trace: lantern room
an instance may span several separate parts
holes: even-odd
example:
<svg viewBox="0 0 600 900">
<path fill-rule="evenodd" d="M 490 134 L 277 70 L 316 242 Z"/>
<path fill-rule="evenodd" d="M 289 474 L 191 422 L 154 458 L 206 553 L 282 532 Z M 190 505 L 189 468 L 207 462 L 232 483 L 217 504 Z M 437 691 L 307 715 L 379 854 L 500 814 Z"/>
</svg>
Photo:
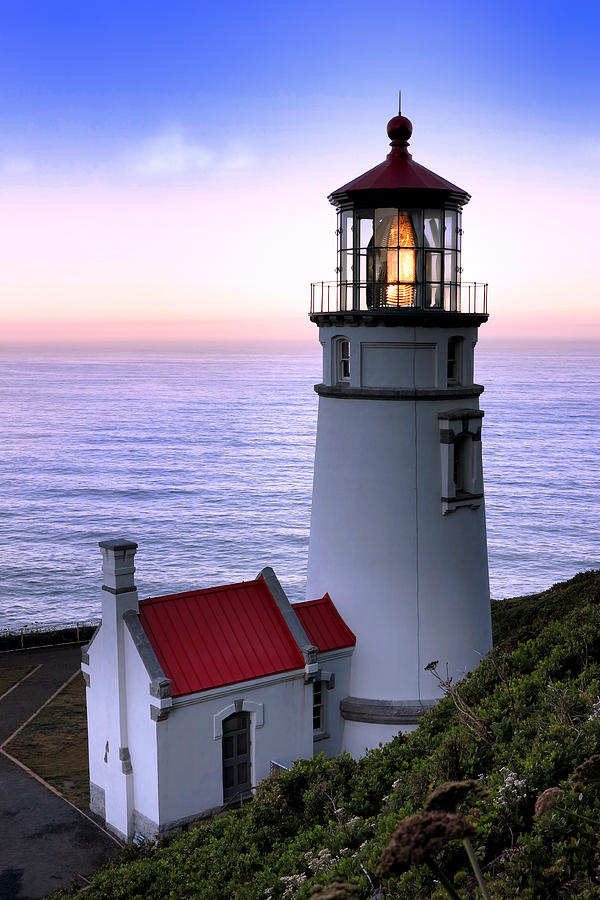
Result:
<svg viewBox="0 0 600 900">
<path fill-rule="evenodd" d="M 462 207 L 471 199 L 467 192 L 413 161 L 407 147 L 413 126 L 405 116 L 397 115 L 386 126 L 392 147 L 385 161 L 368 172 L 333 192 L 328 199 L 338 210 L 336 282 L 316 282 L 312 285 L 311 314 L 343 312 L 371 313 L 415 310 L 437 312 L 459 312 L 487 314 L 486 284 L 461 284 Z"/>
</svg>

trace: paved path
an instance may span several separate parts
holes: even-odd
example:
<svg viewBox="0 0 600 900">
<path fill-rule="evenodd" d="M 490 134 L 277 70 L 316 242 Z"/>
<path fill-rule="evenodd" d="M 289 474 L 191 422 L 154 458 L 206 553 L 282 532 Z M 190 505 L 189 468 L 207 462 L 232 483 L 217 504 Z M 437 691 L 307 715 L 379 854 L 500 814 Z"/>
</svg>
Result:
<svg viewBox="0 0 600 900">
<path fill-rule="evenodd" d="M 119 845 L 93 821 L 0 752 L 0 900 L 36 900 L 61 887 L 68 887 L 80 875 L 87 876 L 119 851 Z M 0 668 L 26 667 L 38 668 L 0 701 L 0 746 L 62 686 L 79 669 L 80 651 L 76 646 L 0 653 Z"/>
</svg>

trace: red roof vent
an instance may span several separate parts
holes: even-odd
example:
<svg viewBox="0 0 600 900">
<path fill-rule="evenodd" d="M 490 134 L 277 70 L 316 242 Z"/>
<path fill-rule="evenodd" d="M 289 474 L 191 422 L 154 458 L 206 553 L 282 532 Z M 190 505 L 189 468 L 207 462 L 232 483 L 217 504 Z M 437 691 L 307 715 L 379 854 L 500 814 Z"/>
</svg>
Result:
<svg viewBox="0 0 600 900">
<path fill-rule="evenodd" d="M 166 676 L 171 679 L 171 695 L 175 697 L 281 672 L 304 668 L 305 660 L 283 616 L 264 579 L 260 576 L 254 581 L 146 599 L 139 603 L 139 619 Z"/>
<path fill-rule="evenodd" d="M 321 652 L 348 647 L 356 645 L 356 637 L 343 620 L 327 593 L 322 598 L 306 602 L 291 604 L 309 639 Z"/>
</svg>

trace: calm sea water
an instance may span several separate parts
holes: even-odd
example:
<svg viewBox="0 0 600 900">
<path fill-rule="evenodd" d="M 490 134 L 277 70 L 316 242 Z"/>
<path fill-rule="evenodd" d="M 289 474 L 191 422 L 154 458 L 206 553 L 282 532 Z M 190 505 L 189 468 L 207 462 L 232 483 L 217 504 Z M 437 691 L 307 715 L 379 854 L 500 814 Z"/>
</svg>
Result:
<svg viewBox="0 0 600 900">
<path fill-rule="evenodd" d="M 302 600 L 306 566 L 317 400 L 311 386 L 321 380 L 319 345 L 276 352 L 271 348 L 138 351 L 5 350 L 0 361 L 1 404 L 0 515 L 0 627 L 67 622 L 98 616 L 101 579 L 98 540 L 125 535 L 139 542 L 137 579 L 141 597 L 252 578 L 266 565 L 273 565 L 291 600 Z M 536 591 L 600 563 L 600 514 L 598 480 L 599 346 L 485 347 L 477 351 L 477 379 L 485 385 L 484 455 L 491 589 L 496 598 Z"/>
</svg>

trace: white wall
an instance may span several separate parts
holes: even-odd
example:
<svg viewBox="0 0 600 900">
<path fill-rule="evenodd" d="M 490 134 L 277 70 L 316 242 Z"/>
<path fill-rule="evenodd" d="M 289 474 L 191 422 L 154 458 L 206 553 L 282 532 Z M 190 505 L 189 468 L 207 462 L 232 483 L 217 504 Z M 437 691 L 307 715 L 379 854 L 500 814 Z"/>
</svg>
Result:
<svg viewBox="0 0 600 900">
<path fill-rule="evenodd" d="M 137 593 L 133 591 L 116 596 L 102 590 L 102 624 L 89 648 L 89 664 L 81 667 L 89 675 L 90 685 L 86 690 L 87 706 L 90 783 L 104 791 L 105 820 L 115 832 L 126 839 L 131 836 L 131 810 L 133 783 L 131 774 L 125 773 L 120 752 L 128 745 L 127 720 L 126 680 L 118 674 L 124 672 L 124 641 L 122 611 L 137 604 Z M 100 812 L 94 805 L 94 790 L 91 786 L 92 810 Z"/>
<path fill-rule="evenodd" d="M 312 689 L 304 685 L 304 669 L 295 672 L 239 684 L 176 699 L 167 719 L 158 723 L 159 768 L 159 802 L 161 827 L 221 806 L 223 802 L 221 738 L 215 738 L 215 717 L 239 700 L 262 708 L 261 713 L 251 710 L 251 760 L 252 784 L 255 785 L 269 774 L 271 759 L 288 767 L 295 759 L 312 757 Z M 262 715 L 262 725 L 257 725 Z"/>
<path fill-rule="evenodd" d="M 314 754 L 324 753 L 329 758 L 341 753 L 343 748 L 344 722 L 340 714 L 340 701 L 349 694 L 350 676 L 353 648 L 345 648 L 341 650 L 336 650 L 318 654 L 318 662 L 322 673 L 331 672 L 335 676 L 333 689 L 328 689 L 323 684 L 323 695 L 325 707 L 325 732 L 328 737 L 314 741 Z"/>
<path fill-rule="evenodd" d="M 135 810 L 133 829 L 144 832 L 140 819 L 140 815 L 155 823 L 159 821 L 157 760 L 157 723 L 152 720 L 150 712 L 151 701 L 149 689 L 149 676 L 129 632 L 125 627 L 124 634 L 127 714 L 128 720 L 128 745 L 130 753 L 133 781 L 132 814 Z"/>
<path fill-rule="evenodd" d="M 315 464 L 307 588 L 307 600 L 327 592 L 357 638 L 350 681 L 350 696 L 397 701 L 437 699 L 440 695 L 436 680 L 423 667 L 435 658 L 457 678 L 475 666 L 491 647 L 491 632 L 484 506 L 461 508 L 444 516 L 442 501 L 439 411 L 460 408 L 479 409 L 478 397 L 457 397 L 461 387 L 447 389 L 447 344 L 449 336 L 463 336 L 462 385 L 472 384 L 475 329 L 379 327 L 322 328 L 319 336 L 325 351 L 324 371 L 331 381 L 334 370 L 330 351 L 332 339 L 342 334 L 350 339 L 351 389 L 433 390 L 436 396 L 384 400 L 363 394 L 353 397 L 320 397 Z M 346 723 L 345 748 L 372 746 L 396 733 L 392 726 Z"/>
</svg>

